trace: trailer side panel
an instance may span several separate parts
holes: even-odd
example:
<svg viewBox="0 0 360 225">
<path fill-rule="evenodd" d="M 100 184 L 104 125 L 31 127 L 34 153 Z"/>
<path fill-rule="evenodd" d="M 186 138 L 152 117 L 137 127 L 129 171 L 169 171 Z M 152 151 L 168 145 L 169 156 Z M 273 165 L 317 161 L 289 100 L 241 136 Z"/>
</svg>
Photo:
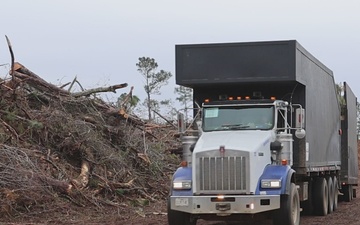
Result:
<svg viewBox="0 0 360 225">
<path fill-rule="evenodd" d="M 342 129 L 343 133 L 342 138 L 341 155 L 342 153 L 341 175 L 340 179 L 342 183 L 354 185 L 358 185 L 358 160 L 357 137 L 357 123 L 356 125 L 357 117 L 357 100 L 354 94 L 348 85 L 344 82 L 345 104 L 342 108 Z"/>
</svg>

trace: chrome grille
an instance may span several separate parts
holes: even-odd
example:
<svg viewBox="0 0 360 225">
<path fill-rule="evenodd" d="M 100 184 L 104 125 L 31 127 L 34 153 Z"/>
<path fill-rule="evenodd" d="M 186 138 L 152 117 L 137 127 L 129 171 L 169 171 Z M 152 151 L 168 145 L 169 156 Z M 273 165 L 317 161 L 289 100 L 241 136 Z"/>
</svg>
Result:
<svg viewBox="0 0 360 225">
<path fill-rule="evenodd" d="M 209 193 L 212 191 L 225 191 L 224 193 L 233 191 L 242 192 L 246 191 L 247 172 L 246 157 L 244 156 L 225 156 L 227 157 L 215 156 L 210 157 L 204 156 L 206 157 L 199 157 L 198 160 L 198 175 L 199 175 L 198 179 L 200 192 L 204 193 Z"/>
</svg>

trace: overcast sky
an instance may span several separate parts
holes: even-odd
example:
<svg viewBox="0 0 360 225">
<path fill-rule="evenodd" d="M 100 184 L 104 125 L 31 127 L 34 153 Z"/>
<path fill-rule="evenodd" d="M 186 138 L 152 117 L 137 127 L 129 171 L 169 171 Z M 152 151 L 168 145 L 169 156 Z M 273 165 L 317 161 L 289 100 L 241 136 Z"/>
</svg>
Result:
<svg viewBox="0 0 360 225">
<path fill-rule="evenodd" d="M 21 63 L 47 81 L 54 84 L 63 84 L 71 81 L 76 77 L 86 89 L 122 83 L 127 83 L 135 88 L 133 93 L 144 100 L 143 77 L 136 71 L 136 64 L 141 56 L 154 58 L 158 62 L 159 68 L 168 71 L 175 75 L 175 44 L 184 44 L 286 40 L 296 40 L 306 49 L 333 71 L 336 83 L 347 81 L 356 95 L 360 97 L 360 2 L 356 0 L 337 1 L 333 0 L 304 0 L 300 1 L 282 0 L 125 0 L 1 0 L 0 7 L 0 64 L 10 64 L 10 55 L 6 43 L 5 34 L 10 38 L 17 61 Z M 176 99 L 173 90 L 175 82 L 174 76 L 162 90 L 164 98 Z M 0 77 L 5 77 L 10 66 L 0 66 Z M 124 92 L 128 92 L 129 88 L 118 91 L 117 96 Z"/>
</svg>

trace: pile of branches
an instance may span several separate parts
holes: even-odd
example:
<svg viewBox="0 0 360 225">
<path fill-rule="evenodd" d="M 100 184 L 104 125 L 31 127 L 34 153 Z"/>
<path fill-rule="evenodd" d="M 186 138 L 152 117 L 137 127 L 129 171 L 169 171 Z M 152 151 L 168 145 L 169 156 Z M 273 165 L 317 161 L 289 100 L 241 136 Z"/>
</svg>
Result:
<svg viewBox="0 0 360 225">
<path fill-rule="evenodd" d="M 143 199 L 147 201 L 156 201 L 167 196 L 170 175 L 175 169 L 179 161 L 178 157 L 169 153 L 168 149 L 175 148 L 178 143 L 175 136 L 176 132 L 173 126 L 150 124 L 133 115 L 129 115 L 124 108 L 115 106 L 105 102 L 100 98 L 96 97 L 96 93 L 115 90 L 126 87 L 126 83 L 103 88 L 99 88 L 73 93 L 66 86 L 72 86 L 76 80 L 61 87 L 56 86 L 47 82 L 21 64 L 14 61 L 14 57 L 11 46 L 8 40 L 12 61 L 8 79 L 0 79 L 0 217 L 12 217 L 16 215 L 29 213 L 35 210 L 48 209 L 57 201 L 66 201 L 81 207 L 92 205 L 100 208 L 109 205 L 117 207 L 125 206 L 135 199 Z"/>
</svg>

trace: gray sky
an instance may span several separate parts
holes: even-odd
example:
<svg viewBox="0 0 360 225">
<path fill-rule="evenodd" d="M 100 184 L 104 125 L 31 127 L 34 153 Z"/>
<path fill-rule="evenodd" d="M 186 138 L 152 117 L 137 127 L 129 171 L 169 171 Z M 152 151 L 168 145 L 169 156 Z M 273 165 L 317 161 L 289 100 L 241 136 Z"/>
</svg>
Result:
<svg viewBox="0 0 360 225">
<path fill-rule="evenodd" d="M 336 82 L 347 81 L 358 98 L 360 94 L 360 75 L 359 71 L 360 57 L 360 4 L 358 0 L 337 1 L 333 0 L 304 0 L 300 1 L 282 0 L 125 0 L 1 0 L 0 7 L 0 64 L 10 63 L 10 57 L 5 38 L 5 34 L 10 38 L 17 61 L 21 63 L 44 79 L 54 84 L 62 84 L 72 81 L 75 75 L 86 89 L 122 83 L 127 83 L 135 88 L 133 93 L 144 100 L 143 79 L 134 66 L 142 56 L 155 58 L 160 68 L 175 74 L 175 44 L 184 44 L 285 40 L 295 39 L 306 49 L 333 71 Z M 164 98 L 176 99 L 173 90 L 175 82 L 174 76 L 162 90 Z M 114 101 L 119 94 L 130 91 L 126 88 L 118 91 L 116 95 L 109 98 Z M 0 69 L 0 77 L 5 76 L 9 67 Z"/>
</svg>

